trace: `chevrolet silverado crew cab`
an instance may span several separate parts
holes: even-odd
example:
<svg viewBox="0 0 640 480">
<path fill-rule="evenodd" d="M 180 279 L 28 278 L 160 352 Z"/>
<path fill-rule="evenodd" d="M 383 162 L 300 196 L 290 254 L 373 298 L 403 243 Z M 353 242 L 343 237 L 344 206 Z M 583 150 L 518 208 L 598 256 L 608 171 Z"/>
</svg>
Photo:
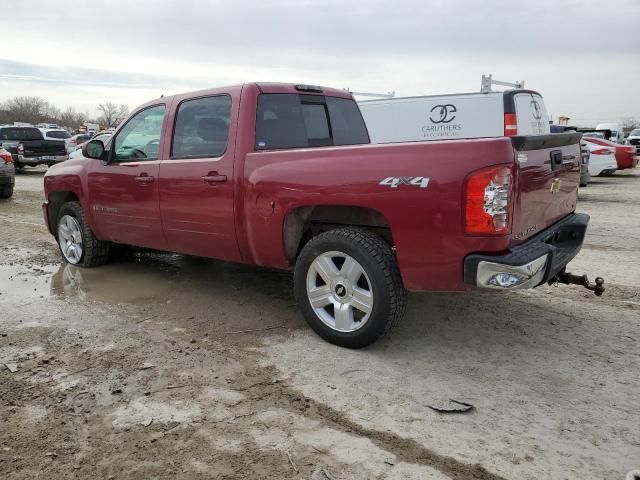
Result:
<svg viewBox="0 0 640 480">
<path fill-rule="evenodd" d="M 45 175 L 44 218 L 67 263 L 92 268 L 107 263 L 111 245 L 122 244 L 294 271 L 294 294 L 306 320 L 319 335 L 335 344 L 355 348 L 371 344 L 403 316 L 407 291 L 462 291 L 475 288 L 502 290 L 530 288 L 549 282 L 588 282 L 565 272 L 565 266 L 581 249 L 589 217 L 575 212 L 580 169 L 580 133 L 371 145 L 363 118 L 350 93 L 341 90 L 302 85 L 252 83 L 155 99 L 135 110 L 107 141 L 92 140 L 83 147 L 82 156 L 51 167 Z"/>
</svg>

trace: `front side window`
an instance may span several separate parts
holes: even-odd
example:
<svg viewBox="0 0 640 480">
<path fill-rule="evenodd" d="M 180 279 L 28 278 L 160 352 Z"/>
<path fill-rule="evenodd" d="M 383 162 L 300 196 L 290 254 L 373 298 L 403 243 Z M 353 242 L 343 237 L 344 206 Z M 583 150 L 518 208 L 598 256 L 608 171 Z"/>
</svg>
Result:
<svg viewBox="0 0 640 480">
<path fill-rule="evenodd" d="M 130 119 L 124 127 L 120 130 L 115 138 L 115 148 L 114 159 L 118 162 L 144 160 L 157 160 L 159 148 L 162 126 L 165 110 L 165 105 L 160 105 L 143 110 Z"/>
<path fill-rule="evenodd" d="M 229 127 L 231 119 L 231 97 L 227 95 L 221 95 L 184 101 L 178 107 L 173 138 L 171 159 L 219 157 L 226 151 L 228 139 Z"/>
<path fill-rule="evenodd" d="M 256 149 L 261 150 L 315 147 L 339 145 L 368 144 L 369 139 L 364 121 L 356 104 L 352 99 L 314 95 L 292 94 L 261 94 L 258 98 L 256 125 Z"/>
</svg>

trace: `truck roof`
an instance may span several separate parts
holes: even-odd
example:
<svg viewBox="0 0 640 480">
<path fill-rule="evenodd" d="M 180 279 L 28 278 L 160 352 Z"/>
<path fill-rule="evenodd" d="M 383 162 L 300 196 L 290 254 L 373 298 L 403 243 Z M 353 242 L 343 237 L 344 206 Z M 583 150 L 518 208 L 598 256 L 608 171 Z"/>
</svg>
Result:
<svg viewBox="0 0 640 480">
<path fill-rule="evenodd" d="M 192 97 L 214 95 L 226 92 L 240 91 L 244 86 L 255 86 L 263 93 L 286 93 L 309 94 L 318 94 L 349 99 L 353 98 L 350 92 L 341 89 L 304 84 L 268 82 L 249 82 L 247 83 L 237 84 L 176 94 L 171 96 L 159 97 L 143 104 L 145 106 L 157 104 L 160 101 L 166 101 L 175 97 Z"/>
</svg>

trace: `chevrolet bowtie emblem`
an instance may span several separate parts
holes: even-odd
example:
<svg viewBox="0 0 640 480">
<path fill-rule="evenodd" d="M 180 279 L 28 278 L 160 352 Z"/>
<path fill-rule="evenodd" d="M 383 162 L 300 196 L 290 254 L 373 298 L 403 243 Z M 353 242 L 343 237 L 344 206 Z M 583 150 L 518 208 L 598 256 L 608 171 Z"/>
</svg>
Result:
<svg viewBox="0 0 640 480">
<path fill-rule="evenodd" d="M 553 194 L 557 193 L 560 189 L 561 184 L 561 180 L 557 178 L 553 180 L 550 187 L 550 192 Z"/>
</svg>

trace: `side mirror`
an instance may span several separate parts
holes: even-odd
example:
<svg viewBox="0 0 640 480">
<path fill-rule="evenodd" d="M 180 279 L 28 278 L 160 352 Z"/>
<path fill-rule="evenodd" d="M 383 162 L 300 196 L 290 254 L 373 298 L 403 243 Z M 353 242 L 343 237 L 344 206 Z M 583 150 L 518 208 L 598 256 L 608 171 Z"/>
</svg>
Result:
<svg viewBox="0 0 640 480">
<path fill-rule="evenodd" d="M 85 144 L 82 148 L 82 152 L 85 157 L 99 160 L 103 159 L 105 151 L 104 143 L 100 140 L 91 140 Z"/>
</svg>

